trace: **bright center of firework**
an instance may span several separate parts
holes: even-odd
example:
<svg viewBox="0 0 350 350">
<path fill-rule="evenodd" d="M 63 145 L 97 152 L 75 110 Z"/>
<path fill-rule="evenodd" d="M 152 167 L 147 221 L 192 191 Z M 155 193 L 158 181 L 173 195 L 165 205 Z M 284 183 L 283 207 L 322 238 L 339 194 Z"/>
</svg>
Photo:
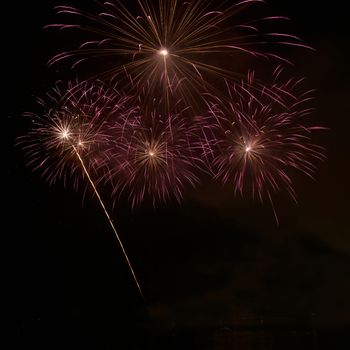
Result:
<svg viewBox="0 0 350 350">
<path fill-rule="evenodd" d="M 160 51 L 159 49 L 159 54 L 164 57 L 168 56 L 169 53 L 167 49 L 161 49 Z"/>
<path fill-rule="evenodd" d="M 69 133 L 68 129 L 63 129 L 60 134 L 60 137 L 63 139 L 68 139 L 69 137 Z"/>
<path fill-rule="evenodd" d="M 149 151 L 148 153 L 150 157 L 154 157 L 155 156 L 155 152 L 153 151 Z"/>
<path fill-rule="evenodd" d="M 252 147 L 250 146 L 246 146 L 245 151 L 247 153 L 249 153 L 252 149 Z"/>
</svg>

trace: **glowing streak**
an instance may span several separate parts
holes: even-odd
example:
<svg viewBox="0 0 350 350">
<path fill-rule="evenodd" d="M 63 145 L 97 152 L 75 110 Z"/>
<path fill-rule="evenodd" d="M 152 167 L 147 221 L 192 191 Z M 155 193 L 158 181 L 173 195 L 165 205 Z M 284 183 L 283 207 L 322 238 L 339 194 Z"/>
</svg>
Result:
<svg viewBox="0 0 350 350">
<path fill-rule="evenodd" d="M 72 146 L 76 154 L 89 181 L 95 193 L 104 212 L 116 237 L 118 241 L 123 253 L 133 277 L 139 291 L 143 298 L 143 294 L 135 273 L 130 262 L 125 249 L 120 238 L 109 214 L 105 207 L 105 206 L 95 185 L 91 178 L 83 160 L 79 153 L 77 149 L 73 144 Z"/>
<path fill-rule="evenodd" d="M 169 87 L 170 85 L 168 75 L 168 69 L 166 59 L 169 53 L 167 49 L 164 48 L 158 51 L 161 56 L 163 56 L 164 66 L 164 89 L 166 97 L 165 99 L 166 101 L 166 107 L 168 112 L 169 110 Z"/>
</svg>

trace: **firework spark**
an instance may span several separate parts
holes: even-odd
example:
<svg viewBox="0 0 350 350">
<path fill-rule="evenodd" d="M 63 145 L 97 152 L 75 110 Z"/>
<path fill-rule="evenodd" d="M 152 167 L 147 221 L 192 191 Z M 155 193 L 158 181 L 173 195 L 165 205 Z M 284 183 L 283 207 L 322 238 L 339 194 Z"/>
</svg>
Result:
<svg viewBox="0 0 350 350">
<path fill-rule="evenodd" d="M 142 297 L 141 288 L 124 247 L 113 222 L 97 189 L 96 182 L 92 178 L 91 173 L 96 174 L 96 167 L 100 168 L 101 154 L 107 153 L 110 141 L 109 136 L 105 131 L 112 119 L 123 113 L 125 103 L 127 98 L 121 95 L 113 88 L 105 89 L 102 83 L 69 83 L 64 92 L 57 86 L 43 99 L 38 100 L 41 109 L 41 113 L 25 113 L 31 119 L 32 125 L 28 134 L 20 138 L 20 142 L 30 159 L 29 164 L 40 170 L 51 184 L 61 178 L 66 182 L 68 177 L 73 179 L 74 185 L 77 186 L 82 177 L 86 177 L 93 190 L 110 225 L 118 241 L 138 289 Z"/>
<path fill-rule="evenodd" d="M 262 24 L 284 20 L 282 16 L 267 16 L 258 19 L 254 18 L 243 20 L 242 12 L 246 14 L 248 8 L 262 5 L 263 0 L 241 0 L 230 4 L 223 2 L 214 6 L 213 1 L 196 0 L 189 2 L 174 0 L 138 0 L 138 12 L 131 5 L 130 9 L 119 0 L 111 0 L 103 3 L 98 2 L 99 10 L 89 12 L 70 6 L 56 6 L 57 14 L 80 17 L 79 23 L 61 23 L 47 26 L 62 29 L 78 29 L 91 35 L 90 40 L 81 42 L 76 50 L 61 53 L 53 57 L 49 63 L 54 64 L 64 60 L 72 60 L 74 67 L 88 60 L 104 58 L 103 64 L 99 64 L 99 77 L 103 79 L 117 76 L 122 72 L 127 71 L 136 83 L 143 85 L 146 81 L 152 89 L 151 94 L 163 87 L 167 92 L 180 84 L 181 97 L 188 99 L 194 94 L 198 98 L 198 91 L 214 88 L 205 77 L 209 75 L 213 80 L 219 77 L 234 78 L 240 77 L 237 67 L 242 60 L 242 56 L 273 58 L 288 62 L 285 58 L 280 57 L 274 49 L 275 44 L 308 47 L 296 36 L 278 32 L 264 32 Z"/>
<path fill-rule="evenodd" d="M 254 87 L 254 74 L 250 73 L 245 81 L 228 86 L 229 98 L 225 100 L 213 97 L 208 103 L 209 111 L 208 126 L 202 130 L 205 137 L 203 153 L 207 161 L 213 163 L 213 170 L 216 178 L 233 186 L 235 194 L 245 195 L 249 191 L 253 197 L 257 197 L 262 201 L 267 197 L 273 208 L 276 219 L 278 221 L 272 198 L 273 193 L 285 189 L 293 199 L 297 201 L 291 175 L 295 169 L 312 178 L 315 170 L 314 159 L 324 159 L 323 148 L 313 143 L 312 138 L 314 132 L 325 128 L 310 125 L 308 118 L 312 110 L 306 105 L 312 98 L 312 91 L 302 91 L 302 80 L 295 80 L 291 79 L 282 84 L 276 82 L 283 71 L 280 67 L 275 70 L 275 82 L 265 90 L 257 91 Z"/>
</svg>

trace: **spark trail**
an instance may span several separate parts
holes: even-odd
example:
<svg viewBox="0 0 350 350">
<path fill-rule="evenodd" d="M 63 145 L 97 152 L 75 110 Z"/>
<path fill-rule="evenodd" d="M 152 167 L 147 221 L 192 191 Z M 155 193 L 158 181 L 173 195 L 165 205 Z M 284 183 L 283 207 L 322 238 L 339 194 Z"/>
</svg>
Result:
<svg viewBox="0 0 350 350">
<path fill-rule="evenodd" d="M 84 172 L 87 177 L 90 184 L 93 189 L 94 192 L 97 197 L 100 204 L 111 227 L 115 235 L 122 250 L 125 259 L 132 274 L 134 280 L 139 291 L 141 296 L 143 297 L 142 289 L 141 288 L 135 273 L 129 259 L 125 249 L 111 218 L 99 193 L 88 171 L 82 158 L 75 145 L 72 144 L 72 147 L 80 162 Z"/>
</svg>

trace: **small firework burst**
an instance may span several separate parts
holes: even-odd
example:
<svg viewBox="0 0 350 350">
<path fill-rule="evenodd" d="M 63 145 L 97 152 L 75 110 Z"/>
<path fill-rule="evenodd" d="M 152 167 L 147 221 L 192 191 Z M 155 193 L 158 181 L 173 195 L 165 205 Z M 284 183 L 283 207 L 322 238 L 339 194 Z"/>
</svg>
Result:
<svg viewBox="0 0 350 350">
<path fill-rule="evenodd" d="M 258 90 L 254 88 L 254 74 L 250 73 L 245 81 L 228 85 L 229 98 L 225 100 L 213 97 L 208 103 L 209 112 L 208 125 L 202 130 L 205 137 L 204 152 L 207 162 L 212 162 L 212 169 L 216 178 L 226 184 L 232 185 L 235 194 L 245 195 L 250 192 L 253 197 L 258 197 L 262 202 L 266 196 L 273 206 L 273 201 L 272 197 L 275 192 L 286 190 L 296 202 L 296 194 L 293 186 L 292 175 L 295 170 L 312 177 L 315 170 L 314 160 L 324 159 L 323 148 L 313 143 L 313 133 L 324 128 L 317 126 L 310 125 L 309 116 L 312 111 L 307 105 L 312 98 L 312 91 L 303 91 L 302 84 L 303 79 L 297 80 L 291 79 L 284 83 L 278 83 L 282 70 L 279 66 L 275 71 L 273 84 L 265 89 Z"/>
<path fill-rule="evenodd" d="M 183 115 L 185 111 L 169 113 L 162 111 L 162 103 L 155 101 L 153 107 L 140 105 L 136 106 L 118 120 L 110 131 L 113 135 L 114 143 L 113 150 L 110 155 L 109 173 L 106 178 L 113 186 L 113 194 L 118 197 L 126 192 L 132 206 L 138 205 L 146 199 L 151 200 L 155 206 L 158 201 L 163 202 L 173 197 L 179 202 L 182 198 L 182 192 L 186 185 L 193 186 L 198 180 L 196 173 L 200 160 L 196 156 L 192 143 L 196 136 L 196 126 L 187 118 Z"/>
<path fill-rule="evenodd" d="M 51 183 L 61 178 L 66 185 L 68 178 L 76 187 L 84 174 L 81 169 L 80 163 L 77 159 L 75 150 L 84 155 L 85 162 L 89 170 L 97 169 L 109 142 L 106 126 L 110 119 L 123 112 L 123 107 L 127 98 L 119 94 L 115 88 L 105 88 L 101 82 L 90 83 L 86 82 L 70 82 L 66 85 L 59 83 L 48 93 L 44 97 L 37 100 L 39 106 L 38 113 L 29 112 L 24 115 L 31 120 L 30 129 L 25 136 L 20 137 L 19 141 L 26 152 L 31 166 L 41 171 L 43 176 Z"/>
</svg>

